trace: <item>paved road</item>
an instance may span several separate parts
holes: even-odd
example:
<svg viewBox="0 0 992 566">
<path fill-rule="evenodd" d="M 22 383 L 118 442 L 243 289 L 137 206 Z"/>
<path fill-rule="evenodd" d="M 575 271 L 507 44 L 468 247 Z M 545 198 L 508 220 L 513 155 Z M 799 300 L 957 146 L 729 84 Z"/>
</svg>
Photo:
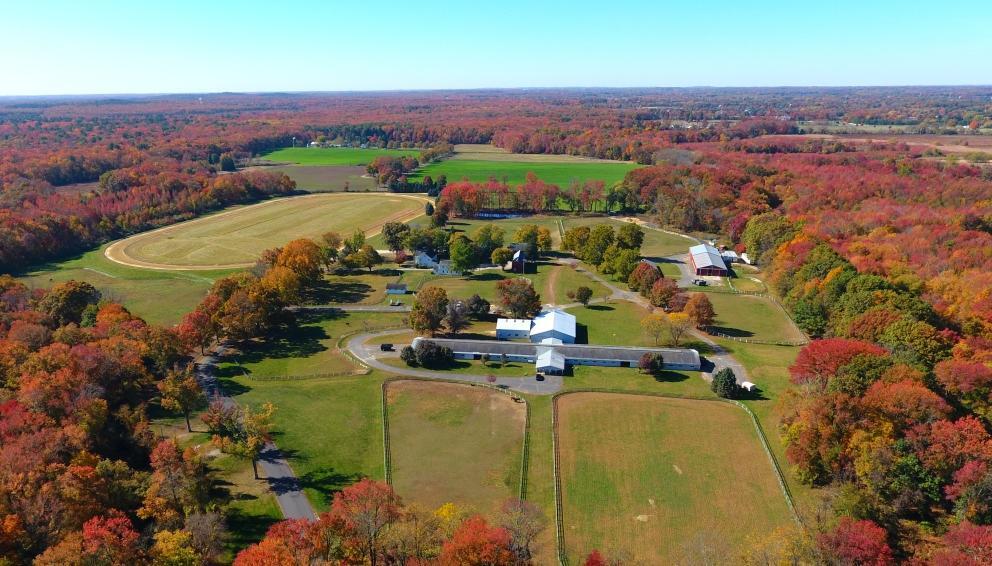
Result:
<svg viewBox="0 0 992 566">
<path fill-rule="evenodd" d="M 301 518 L 316 521 L 316 513 L 301 488 L 294 472 L 273 442 L 267 442 L 258 460 L 266 481 L 276 497 L 284 518 L 289 519 Z M 211 398 L 220 397 L 225 403 L 234 404 L 233 400 L 224 394 L 213 371 L 216 366 L 217 356 L 224 352 L 225 346 L 218 346 L 213 353 L 201 357 L 196 364 L 198 378 L 205 393 Z"/>
<path fill-rule="evenodd" d="M 392 374 L 432 379 L 445 379 L 478 384 L 490 385 L 485 375 L 470 374 L 450 372 L 436 372 L 428 370 L 389 365 L 377 359 L 382 355 L 378 345 L 370 345 L 365 342 L 375 337 L 406 333 L 407 329 L 396 329 L 378 332 L 357 334 L 348 340 L 347 348 L 350 352 L 368 366 Z M 539 395 L 550 395 L 559 392 L 563 385 L 563 376 L 546 375 L 544 381 L 538 381 L 533 377 L 514 378 L 498 377 L 494 385 L 521 393 Z"/>
</svg>

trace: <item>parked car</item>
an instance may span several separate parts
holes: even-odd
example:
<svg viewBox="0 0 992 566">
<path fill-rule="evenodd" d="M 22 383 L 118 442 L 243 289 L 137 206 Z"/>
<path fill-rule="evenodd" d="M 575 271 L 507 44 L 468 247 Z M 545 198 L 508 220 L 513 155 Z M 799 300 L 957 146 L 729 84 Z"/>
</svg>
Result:
<svg viewBox="0 0 992 566">
<path fill-rule="evenodd" d="M 393 344 L 389 343 L 384 343 L 380 345 L 380 350 L 386 352 L 395 350 L 394 349 Z"/>
<path fill-rule="evenodd" d="M 545 377 L 543 374 L 539 373 L 538 372 L 535 376 L 536 381 L 544 381 Z"/>
<path fill-rule="evenodd" d="M 700 286 L 704 286 L 708 285 L 706 280 L 699 279 L 695 279 L 691 282 L 695 285 Z"/>
</svg>

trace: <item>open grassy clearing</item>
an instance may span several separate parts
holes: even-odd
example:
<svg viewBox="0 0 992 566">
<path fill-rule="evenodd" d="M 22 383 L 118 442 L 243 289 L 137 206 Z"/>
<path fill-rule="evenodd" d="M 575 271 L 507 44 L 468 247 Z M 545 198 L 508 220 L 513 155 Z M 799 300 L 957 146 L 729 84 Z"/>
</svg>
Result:
<svg viewBox="0 0 992 566">
<path fill-rule="evenodd" d="M 154 324 L 177 324 L 184 314 L 194 309 L 206 294 L 215 279 L 228 275 L 232 270 L 199 271 L 195 273 L 155 271 L 130 267 L 108 260 L 104 255 L 105 245 L 68 260 L 40 265 L 18 275 L 19 279 L 31 287 L 47 288 L 69 280 L 85 281 L 99 289 L 105 298 L 121 303 L 133 313 Z"/>
<path fill-rule="evenodd" d="M 564 154 L 530 154 L 512 153 L 505 149 L 485 144 L 455 144 L 454 149 L 454 155 L 448 159 L 455 160 L 477 160 L 500 161 L 542 163 L 605 163 L 609 164 L 630 163 L 611 160 Z"/>
<path fill-rule="evenodd" d="M 486 388 L 448 383 L 401 380 L 386 384 L 393 486 L 406 502 L 433 509 L 451 501 L 462 508 L 492 516 L 503 500 L 518 496 L 526 406 L 512 400 L 505 394 Z"/>
<path fill-rule="evenodd" d="M 708 296 L 713 305 L 716 315 L 715 331 L 733 337 L 780 342 L 797 342 L 805 339 L 781 308 L 770 299 L 765 297 L 725 293 L 709 293 Z"/>
<path fill-rule="evenodd" d="M 344 334 L 402 326 L 404 316 L 400 313 L 339 313 L 299 314 L 298 323 L 284 331 L 259 339 L 241 344 L 226 355 L 219 363 L 217 373 L 221 377 L 247 376 L 258 379 L 286 378 L 351 373 L 361 369 L 345 352 L 338 348 L 338 341 Z"/>
<path fill-rule="evenodd" d="M 528 173 L 533 173 L 543 181 L 567 188 L 572 181 L 580 181 L 600 180 L 610 185 L 622 180 L 627 172 L 640 166 L 636 164 L 624 162 L 592 162 L 584 161 L 562 162 L 529 160 L 521 161 L 511 161 L 504 158 L 493 159 L 487 154 L 478 154 L 479 159 L 459 158 L 436 162 L 426 165 L 410 176 L 411 181 L 419 180 L 428 175 L 436 180 L 443 174 L 451 182 L 467 179 L 477 182 L 485 182 L 491 177 L 515 186 L 524 182 Z"/>
<path fill-rule="evenodd" d="M 356 271 L 346 274 L 329 274 L 325 276 L 322 284 L 311 290 L 306 298 L 306 302 L 310 304 L 354 304 L 373 305 L 383 303 L 387 297 L 386 292 L 386 285 L 404 280 L 405 272 L 388 268 L 381 268 L 372 272 L 362 271 Z M 391 295 L 390 299 L 413 303 L 413 297 L 409 295 L 405 296 Z"/>
<path fill-rule="evenodd" d="M 309 166 L 363 166 L 369 164 L 376 158 L 382 156 L 390 156 L 395 157 L 419 155 L 420 150 L 416 149 L 344 148 L 317 148 L 303 147 L 301 148 L 285 148 L 270 152 L 261 156 L 261 158 L 275 163 L 292 163 Z"/>
<path fill-rule="evenodd" d="M 310 192 L 336 192 L 341 191 L 362 192 L 379 190 L 376 181 L 367 175 L 364 166 L 332 165 L 285 165 L 281 166 L 267 166 L 261 169 L 266 171 L 283 173 L 295 181 L 299 190 Z"/>
<path fill-rule="evenodd" d="M 670 563 L 679 561 L 680 555 L 693 553 L 700 537 L 707 543 L 727 546 L 728 553 L 740 547 L 749 536 L 765 533 L 791 522 L 789 511 L 748 416 L 738 408 L 723 403 L 597 393 L 579 393 L 558 397 L 559 449 L 565 543 L 569 558 L 577 562 L 595 547 L 611 556 L 626 555 L 635 563 Z"/>
<path fill-rule="evenodd" d="M 423 213 L 423 200 L 406 195 L 351 194 L 336 193 L 278 199 L 240 208 L 143 233 L 114 244 L 107 250 L 112 259 L 140 267 L 155 267 L 169 269 L 191 269 L 237 267 L 249 266 L 262 250 L 282 245 L 295 238 L 316 238 L 330 230 L 347 235 L 356 230 L 375 232 L 386 222 L 392 220 L 408 220 Z"/>
</svg>

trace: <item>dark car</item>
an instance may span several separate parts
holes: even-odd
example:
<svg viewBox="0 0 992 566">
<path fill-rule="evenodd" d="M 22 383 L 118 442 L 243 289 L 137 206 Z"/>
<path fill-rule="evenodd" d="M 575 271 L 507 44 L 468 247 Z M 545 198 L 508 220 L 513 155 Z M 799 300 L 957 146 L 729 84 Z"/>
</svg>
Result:
<svg viewBox="0 0 992 566">
<path fill-rule="evenodd" d="M 536 381 L 544 381 L 545 377 L 543 374 L 538 373 L 535 376 Z"/>
<path fill-rule="evenodd" d="M 694 279 L 692 283 L 695 285 L 700 286 L 707 286 L 707 281 L 700 279 Z"/>
<path fill-rule="evenodd" d="M 380 345 L 380 350 L 385 352 L 389 351 L 393 351 L 394 348 L 392 343 L 384 343 Z"/>
</svg>

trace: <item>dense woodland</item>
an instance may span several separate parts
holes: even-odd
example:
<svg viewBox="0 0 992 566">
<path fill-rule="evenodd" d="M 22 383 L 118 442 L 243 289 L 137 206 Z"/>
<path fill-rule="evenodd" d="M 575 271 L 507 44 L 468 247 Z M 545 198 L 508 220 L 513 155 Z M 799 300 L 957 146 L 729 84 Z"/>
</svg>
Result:
<svg viewBox="0 0 992 566">
<path fill-rule="evenodd" d="M 989 127 L 992 113 L 988 88 L 703 89 L 306 95 L 229 95 L 140 98 L 10 100 L 0 103 L 0 272 L 15 272 L 122 236 L 231 205 L 295 191 L 292 181 L 280 174 L 232 170 L 265 150 L 321 139 L 386 147 L 431 147 L 427 158 L 443 157 L 453 143 L 491 143 L 516 152 L 572 154 L 645 163 L 614 187 L 592 180 L 561 188 L 531 176 L 520 186 L 446 179 L 437 207 L 441 214 L 474 216 L 483 211 L 639 213 L 670 229 L 711 233 L 756 260 L 799 325 L 814 338 L 791 369 L 793 387 L 782 402 L 788 459 L 799 478 L 829 495 L 828 512 L 812 514 L 808 526 L 834 563 L 887 563 L 896 559 L 938 564 L 992 563 L 992 194 L 992 169 L 926 153 L 917 146 L 796 137 L 804 120 L 906 125 L 922 133 Z M 175 329 L 152 328 L 83 283 L 33 292 L 9 277 L 0 282 L 0 561 L 62 563 L 81 556 L 124 564 L 181 551 L 213 561 L 221 534 L 209 471 L 194 455 L 150 433 L 148 412 L 161 404 L 181 408 L 203 400 L 183 363 L 216 336 L 254 337 L 287 322 L 282 307 L 293 302 L 341 243 L 346 249 L 342 260 L 357 266 L 375 265 L 372 246 L 331 238 L 322 246 L 300 241 L 266 254 L 252 272 L 219 281 L 204 302 Z M 311 532 L 287 523 L 240 560 L 260 564 L 268 553 L 304 552 L 330 560 L 363 551 L 350 545 L 347 521 L 333 511 Z M 515 551 L 510 531 L 472 517 L 431 539 L 439 556 L 458 539 L 501 555 Z M 266 414 L 225 414 L 217 407 L 210 421 L 250 455 L 245 429 L 263 431 Z M 417 164 L 384 158 L 369 170 L 388 179 L 401 177 Z M 379 485 L 362 488 L 390 502 Z M 345 546 L 321 547 L 331 534 Z M 402 237 L 432 239 L 427 229 Z"/>
</svg>

